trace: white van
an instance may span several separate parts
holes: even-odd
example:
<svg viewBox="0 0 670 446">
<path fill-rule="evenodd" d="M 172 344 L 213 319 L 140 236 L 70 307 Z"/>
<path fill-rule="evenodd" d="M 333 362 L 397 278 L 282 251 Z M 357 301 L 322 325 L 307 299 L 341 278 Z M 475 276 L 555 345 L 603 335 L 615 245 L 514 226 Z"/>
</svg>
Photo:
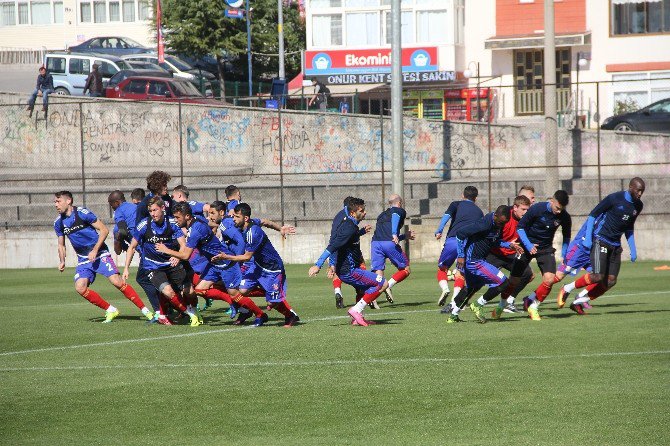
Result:
<svg viewBox="0 0 670 446">
<path fill-rule="evenodd" d="M 92 70 L 93 63 L 98 65 L 98 69 L 103 79 L 103 88 L 111 77 L 120 70 L 131 69 L 127 62 L 115 56 L 90 53 L 53 52 L 46 54 L 44 64 L 48 73 L 53 76 L 55 93 L 62 95 L 73 95 L 82 96 L 87 77 Z"/>
</svg>

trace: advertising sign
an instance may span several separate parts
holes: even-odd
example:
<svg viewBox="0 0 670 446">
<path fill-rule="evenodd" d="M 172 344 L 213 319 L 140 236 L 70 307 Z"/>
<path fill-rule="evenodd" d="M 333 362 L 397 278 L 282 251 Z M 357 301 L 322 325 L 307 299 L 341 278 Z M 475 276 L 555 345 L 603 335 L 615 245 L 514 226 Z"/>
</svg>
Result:
<svg viewBox="0 0 670 446">
<path fill-rule="evenodd" d="M 305 51 L 305 76 L 322 76 L 334 74 L 357 74 L 390 73 L 392 61 L 391 48 L 381 48 L 377 49 L 364 49 L 317 51 Z M 417 48 L 402 48 L 402 72 L 429 72 L 438 70 L 438 54 L 437 47 L 421 47 Z"/>
</svg>

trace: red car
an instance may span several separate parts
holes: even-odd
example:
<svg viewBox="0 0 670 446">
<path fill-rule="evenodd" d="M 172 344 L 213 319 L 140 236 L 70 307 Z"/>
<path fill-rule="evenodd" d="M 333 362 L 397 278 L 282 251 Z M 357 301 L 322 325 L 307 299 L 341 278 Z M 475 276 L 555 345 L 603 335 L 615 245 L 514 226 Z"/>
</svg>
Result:
<svg viewBox="0 0 670 446">
<path fill-rule="evenodd" d="M 133 76 L 123 80 L 119 84 L 112 88 L 107 88 L 105 92 L 107 98 L 116 98 L 132 100 L 142 100 L 172 102 L 196 103 L 212 105 L 221 105 L 225 102 L 209 98 L 205 98 L 190 81 L 180 79 L 143 76 Z"/>
</svg>

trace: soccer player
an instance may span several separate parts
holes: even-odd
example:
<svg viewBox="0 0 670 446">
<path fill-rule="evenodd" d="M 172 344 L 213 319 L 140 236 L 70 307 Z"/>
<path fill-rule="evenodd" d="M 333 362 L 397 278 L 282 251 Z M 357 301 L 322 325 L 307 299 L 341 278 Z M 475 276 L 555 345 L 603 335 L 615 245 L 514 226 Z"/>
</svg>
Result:
<svg viewBox="0 0 670 446">
<path fill-rule="evenodd" d="M 189 200 L 189 195 L 190 193 L 187 187 L 183 185 L 177 185 L 173 190 L 171 196 L 173 202 L 188 202 L 191 207 L 193 214 L 197 216 L 199 215 L 202 216 L 207 217 L 210 205 L 208 203 Z"/>
<path fill-rule="evenodd" d="M 484 215 L 480 208 L 475 204 L 478 194 L 477 188 L 473 186 L 466 186 L 463 192 L 462 200 L 452 202 L 446 211 L 441 220 L 438 228 L 435 232 L 435 238 L 439 240 L 447 223 L 451 222 L 443 248 L 438 261 L 437 281 L 441 289 L 441 294 L 438 300 L 438 305 L 443 306 L 450 293 L 448 285 L 448 270 L 454 262 L 457 257 L 457 244 L 456 235 L 457 231 L 469 224 L 479 220 Z M 455 273 L 453 296 L 455 297 L 464 286 L 464 279 L 462 274 L 457 270 Z"/>
<path fill-rule="evenodd" d="M 65 236 L 69 239 L 78 258 L 75 276 L 75 289 L 80 295 L 93 304 L 103 309 L 106 313 L 104 323 L 112 322 L 119 314 L 118 309 L 107 302 L 96 292 L 88 287 L 93 284 L 98 273 L 107 277 L 112 284 L 123 293 L 125 297 L 138 307 L 146 318 L 151 320 L 154 316 L 145 306 L 135 290 L 122 279 L 105 243 L 109 231 L 105 224 L 86 208 L 79 208 L 73 205 L 73 197 L 70 191 L 61 191 L 55 193 L 54 203 L 59 216 L 54 222 L 54 229 L 58 237 L 59 271 L 64 272 L 66 255 Z"/>
<path fill-rule="evenodd" d="M 144 189 L 140 188 L 135 188 L 131 193 L 131 202 L 134 204 L 139 204 L 143 200 L 145 196 L 145 192 Z"/>
<path fill-rule="evenodd" d="M 108 202 L 113 211 L 113 216 L 115 223 L 114 232 L 114 251 L 118 255 L 127 250 L 132 240 L 136 226 L 136 214 L 137 204 L 126 202 L 124 194 L 121 191 L 115 190 L 108 197 Z M 141 267 L 137 269 L 136 282 L 141 286 L 150 302 L 154 312 L 154 321 L 157 321 L 157 313 L 159 313 L 159 298 L 158 291 L 153 285 L 148 277 L 148 272 Z M 144 191 L 139 189 L 142 193 L 142 197 L 139 197 L 140 202 L 144 195 Z"/>
<path fill-rule="evenodd" d="M 334 236 L 326 249 L 314 265 L 309 270 L 309 277 L 315 277 L 328 257 L 335 255 L 335 272 L 343 282 L 351 285 L 357 290 L 357 294 L 360 298 L 355 305 L 348 310 L 348 314 L 352 317 L 352 325 L 368 326 L 374 323 L 363 318 L 363 311 L 368 304 L 372 302 L 386 289 L 388 285 L 384 277 L 360 268 L 362 261 L 362 254 L 360 248 L 360 238 L 361 234 L 358 225 L 364 218 L 366 214 L 364 200 L 357 198 L 350 198 L 348 202 L 348 212 L 347 219 L 338 226 Z"/>
<path fill-rule="evenodd" d="M 581 243 L 585 249 L 590 249 L 590 261 L 592 268 L 592 272 L 581 277 L 575 283 L 565 285 L 559 293 L 559 305 L 564 304 L 570 292 L 576 288 L 591 287 L 587 296 L 581 296 L 570 305 L 571 309 L 579 314 L 584 314 L 584 304 L 600 296 L 616 284 L 621 263 L 621 237 L 625 234 L 630 250 L 631 263 L 637 260 L 637 254 L 634 236 L 634 225 L 637 218 L 642 211 L 643 205 L 641 198 L 645 190 L 645 183 L 639 176 L 630 180 L 628 190 L 613 193 L 604 198 L 590 213 L 585 225 L 584 239 Z"/>
<path fill-rule="evenodd" d="M 165 207 L 165 213 L 167 217 L 171 217 L 172 215 L 171 211 L 172 199 L 167 193 L 168 189 L 168 184 L 172 177 L 167 173 L 163 171 L 153 171 L 147 178 L 147 189 L 151 192 L 147 195 L 146 195 L 138 205 L 136 215 L 136 227 L 139 225 L 140 221 L 147 219 L 149 216 L 149 201 L 152 197 L 157 196 L 161 197 Z"/>
<path fill-rule="evenodd" d="M 251 219 L 251 207 L 246 203 L 240 203 L 234 208 L 233 220 L 236 227 L 242 230 L 245 241 L 245 252 L 241 255 L 230 255 L 223 253 L 214 256 L 213 260 L 221 259 L 239 262 L 245 262 L 253 258 L 254 266 L 252 270 L 247 269 L 243 274 L 243 278 L 240 284 L 240 293 L 245 294 L 259 285 L 265 292 L 265 298 L 273 307 L 285 317 L 284 327 L 292 327 L 301 320 L 293 310 L 286 299 L 287 284 L 283 261 L 265 233 L 260 226 Z M 254 325 L 259 326 L 264 324 L 269 319 L 264 312 L 260 319 L 255 321 Z"/>
<path fill-rule="evenodd" d="M 501 238 L 503 242 L 516 242 L 518 238 L 517 231 L 516 233 L 518 223 L 528 210 L 530 206 L 530 199 L 526 196 L 520 195 L 515 198 L 513 206 L 511 207 L 508 221 L 503 228 Z M 499 303 L 492 313 L 492 318 L 499 319 L 503 312 L 515 313 L 518 311 L 514 304 L 514 296 L 529 283 L 533 280 L 533 272 L 528 264 L 524 271 L 523 271 L 520 282 L 514 292 L 506 299 L 501 299 Z M 515 249 L 498 246 L 494 246 L 486 258 L 487 262 L 499 269 L 504 268 L 510 272 L 518 252 Z"/>
<path fill-rule="evenodd" d="M 512 268 L 510 280 L 504 295 L 505 298 L 518 287 L 523 273 L 533 258 L 535 259 L 542 274 L 542 282 L 534 292 L 524 298 L 524 308 L 528 313 L 530 318 L 535 321 L 541 320 L 538 309 L 540 304 L 545 300 L 556 280 L 556 265 L 555 250 L 552 245 L 555 233 L 560 225 L 562 229 L 563 240 L 562 257 L 565 257 L 571 233 L 571 218 L 565 209 L 569 202 L 569 197 L 566 191 L 558 189 L 547 202 L 539 202 L 531 206 L 527 212 L 520 220 L 517 227 L 517 233 L 524 249 L 524 253 L 519 255 L 515 260 Z"/>
<path fill-rule="evenodd" d="M 405 235 L 400 233 L 404 226 L 406 215 L 401 196 L 397 194 L 392 194 L 388 200 L 389 207 L 378 216 L 375 231 L 372 238 L 371 247 L 371 268 L 378 276 L 383 276 L 385 268 L 386 259 L 389 259 L 398 270 L 388 282 L 388 286 L 385 292 L 390 303 L 393 303 L 393 297 L 390 289 L 396 284 L 407 278 L 410 274 L 409 260 L 400 246 L 400 241 L 405 239 Z M 415 234 L 410 230 L 407 236 L 410 240 L 414 240 Z"/>
<path fill-rule="evenodd" d="M 228 214 L 232 217 L 234 210 L 235 206 L 241 202 L 241 191 L 236 185 L 230 185 L 225 188 L 224 192 L 226 196 L 227 204 L 227 210 Z"/>
<path fill-rule="evenodd" d="M 455 298 L 455 303 L 452 307 L 448 323 L 460 322 L 459 313 L 470 297 L 485 285 L 489 287 L 485 294 L 470 304 L 470 308 L 481 323 L 485 323 L 484 306 L 499 294 L 507 282 L 507 277 L 495 266 L 487 262 L 486 258 L 494 246 L 500 246 L 521 251 L 520 246 L 514 242 L 508 242 L 501 239 L 502 229 L 510 219 L 510 207 L 501 204 L 495 211 L 486 215 L 479 220 L 463 227 L 457 231 L 457 267 L 465 276 L 466 287 Z"/>
<path fill-rule="evenodd" d="M 190 294 L 190 285 L 185 267 L 178 259 L 157 250 L 157 244 L 162 244 L 176 251 L 186 244 L 183 232 L 172 218 L 166 217 L 165 204 L 160 196 L 152 196 L 148 202 L 149 217 L 140 221 L 134 234 L 126 255 L 126 261 L 123 276 L 127 280 L 130 265 L 136 249 L 140 245 L 142 252 L 141 267 L 148 271 L 148 277 L 164 298 L 161 299 L 161 311 L 157 322 L 164 325 L 172 325 L 166 314 L 165 298 L 167 298 L 177 310 L 189 316 L 191 326 L 197 326 L 201 324 L 197 309 L 183 303 L 186 296 Z"/>
<path fill-rule="evenodd" d="M 194 216 L 189 204 L 185 202 L 179 202 L 174 205 L 173 215 L 178 225 L 187 230 L 186 243 L 177 251 L 171 249 L 165 245 L 161 244 L 155 245 L 158 251 L 182 260 L 188 260 L 196 249 L 208 262 L 201 274 L 195 289 L 197 295 L 207 298 L 214 298 L 226 301 L 230 306 L 234 302 L 252 312 L 256 315 L 255 326 L 261 326 L 267 319 L 267 315 L 248 297 L 242 296 L 238 291 L 242 277 L 239 264 L 228 260 L 213 260 L 215 256 L 222 253 L 231 255 L 232 251 L 218 239 L 204 218 Z M 223 284 L 227 293 L 213 286 L 217 283 Z M 242 236 L 237 232 L 240 243 L 243 243 Z M 228 231 L 234 235 L 236 231 Z"/>
<path fill-rule="evenodd" d="M 522 195 L 527 197 L 530 201 L 530 205 L 532 206 L 536 201 L 535 194 L 535 190 L 533 186 L 529 185 L 522 185 L 517 195 Z"/>
</svg>

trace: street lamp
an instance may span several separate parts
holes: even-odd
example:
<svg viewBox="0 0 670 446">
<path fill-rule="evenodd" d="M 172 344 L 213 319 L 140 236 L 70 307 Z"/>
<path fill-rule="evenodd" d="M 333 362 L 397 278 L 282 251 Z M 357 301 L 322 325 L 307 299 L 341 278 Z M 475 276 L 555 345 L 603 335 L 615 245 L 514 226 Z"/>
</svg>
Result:
<svg viewBox="0 0 670 446">
<path fill-rule="evenodd" d="M 580 68 L 586 66 L 588 62 L 586 58 L 585 59 L 585 54 L 581 52 L 577 52 L 576 75 L 576 82 L 575 105 L 575 127 L 578 128 L 580 123 L 578 121 L 579 117 L 579 78 Z"/>
<path fill-rule="evenodd" d="M 472 77 L 474 74 L 477 80 L 476 92 L 477 98 L 477 121 L 481 120 L 480 92 L 480 66 L 479 62 L 469 62 L 466 69 L 463 73 L 464 77 L 468 79 Z M 476 71 L 474 72 L 469 68 L 474 65 Z"/>
</svg>

